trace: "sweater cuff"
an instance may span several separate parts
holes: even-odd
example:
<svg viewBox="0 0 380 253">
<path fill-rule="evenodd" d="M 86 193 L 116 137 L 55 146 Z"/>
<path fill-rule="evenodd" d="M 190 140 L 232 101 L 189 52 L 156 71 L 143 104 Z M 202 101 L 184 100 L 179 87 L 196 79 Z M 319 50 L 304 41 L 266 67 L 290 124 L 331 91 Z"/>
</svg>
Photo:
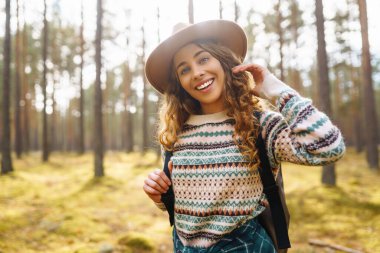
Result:
<svg viewBox="0 0 380 253">
<path fill-rule="evenodd" d="M 273 74 L 269 73 L 265 75 L 262 85 L 262 89 L 261 91 L 266 98 L 267 99 L 274 102 L 275 101 L 284 93 L 297 93 L 296 91 L 280 80 L 276 78 Z"/>
<path fill-rule="evenodd" d="M 163 211 L 166 211 L 166 208 L 163 202 L 154 202 L 157 207 Z"/>
</svg>

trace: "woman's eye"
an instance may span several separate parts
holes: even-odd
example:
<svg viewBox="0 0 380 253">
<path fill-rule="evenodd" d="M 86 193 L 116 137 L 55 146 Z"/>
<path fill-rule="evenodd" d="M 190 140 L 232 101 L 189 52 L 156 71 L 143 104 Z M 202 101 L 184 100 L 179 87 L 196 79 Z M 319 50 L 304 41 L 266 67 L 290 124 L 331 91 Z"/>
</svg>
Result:
<svg viewBox="0 0 380 253">
<path fill-rule="evenodd" d="M 208 57 L 202 57 L 199 62 L 202 64 L 207 62 L 209 59 Z"/>
<path fill-rule="evenodd" d="M 189 67 L 185 67 L 180 70 L 180 75 L 184 75 L 185 74 L 189 71 Z"/>
</svg>

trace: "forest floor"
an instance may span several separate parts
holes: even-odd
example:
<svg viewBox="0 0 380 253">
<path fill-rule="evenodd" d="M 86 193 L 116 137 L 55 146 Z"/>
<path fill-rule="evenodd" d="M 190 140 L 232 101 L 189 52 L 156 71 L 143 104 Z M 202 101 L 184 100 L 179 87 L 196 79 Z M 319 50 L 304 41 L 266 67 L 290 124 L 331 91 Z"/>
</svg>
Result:
<svg viewBox="0 0 380 253">
<path fill-rule="evenodd" d="M 101 179 L 93 179 L 93 159 L 91 153 L 81 156 L 68 153 L 53 153 L 48 163 L 42 163 L 40 153 L 32 153 L 19 160 L 14 160 L 15 173 L 0 177 L 0 253 L 35 253 L 39 252 L 58 253 L 81 253 L 110 252 L 119 253 L 172 252 L 171 231 L 166 214 L 158 209 L 145 195 L 142 189 L 143 180 L 150 171 L 159 165 L 153 152 L 142 155 L 138 153 L 129 154 L 108 152 L 105 161 L 106 176 Z M 320 182 L 321 168 L 300 166 L 291 164 L 283 164 L 285 187 L 291 215 L 290 234 L 292 245 L 290 253 L 323 252 L 335 252 L 330 249 L 313 247 L 308 244 L 308 240 L 317 239 L 327 243 L 343 246 L 369 253 L 380 252 L 380 174 L 369 170 L 366 165 L 363 153 L 359 155 L 349 150 L 343 159 L 336 164 L 337 187 L 322 186 Z"/>
</svg>

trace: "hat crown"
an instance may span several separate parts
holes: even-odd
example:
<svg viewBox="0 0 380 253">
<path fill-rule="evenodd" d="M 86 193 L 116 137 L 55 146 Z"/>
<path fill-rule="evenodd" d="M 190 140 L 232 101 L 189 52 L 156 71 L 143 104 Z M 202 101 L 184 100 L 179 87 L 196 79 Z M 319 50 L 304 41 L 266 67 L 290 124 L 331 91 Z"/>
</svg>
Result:
<svg viewBox="0 0 380 253">
<path fill-rule="evenodd" d="M 238 57 L 243 60 L 246 54 L 247 48 L 247 38 L 242 28 L 236 22 L 225 20 L 209 20 L 194 24 L 178 23 L 172 27 L 172 35 L 159 44 L 151 53 L 147 59 L 145 66 L 145 73 L 148 80 L 157 91 L 163 94 L 168 88 L 171 71 L 172 60 L 176 52 L 185 45 L 194 41 L 205 39 L 211 39 L 227 47 Z"/>
<path fill-rule="evenodd" d="M 181 22 L 177 23 L 177 24 L 173 26 L 172 32 L 172 36 L 173 35 L 187 27 L 190 26 L 189 24 Z"/>
</svg>

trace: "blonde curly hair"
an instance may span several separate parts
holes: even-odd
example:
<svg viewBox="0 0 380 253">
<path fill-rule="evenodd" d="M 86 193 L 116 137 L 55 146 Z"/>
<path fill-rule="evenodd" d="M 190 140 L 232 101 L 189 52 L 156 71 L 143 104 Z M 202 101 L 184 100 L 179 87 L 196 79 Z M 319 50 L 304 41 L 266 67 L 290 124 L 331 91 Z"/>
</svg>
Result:
<svg viewBox="0 0 380 253">
<path fill-rule="evenodd" d="M 255 144 L 256 139 L 259 133 L 259 124 L 258 120 L 254 115 L 254 111 L 262 111 L 260 100 L 254 94 L 252 89 L 254 84 L 251 76 L 248 72 L 240 73 L 232 73 L 232 68 L 242 63 L 230 49 L 211 40 L 204 40 L 202 41 L 195 41 L 194 44 L 208 52 L 219 61 L 225 73 L 225 90 L 224 94 L 227 111 L 227 115 L 235 120 L 233 139 L 239 148 L 243 156 L 245 156 L 249 164 L 250 169 L 256 169 L 259 163 L 257 156 L 257 150 Z M 158 134 L 159 141 L 165 150 L 172 150 L 178 138 L 178 134 L 191 114 L 200 114 L 201 110 L 200 103 L 189 95 L 182 87 L 172 66 L 171 76 L 169 82 L 168 90 L 165 91 L 160 110 L 160 124 Z"/>
</svg>

